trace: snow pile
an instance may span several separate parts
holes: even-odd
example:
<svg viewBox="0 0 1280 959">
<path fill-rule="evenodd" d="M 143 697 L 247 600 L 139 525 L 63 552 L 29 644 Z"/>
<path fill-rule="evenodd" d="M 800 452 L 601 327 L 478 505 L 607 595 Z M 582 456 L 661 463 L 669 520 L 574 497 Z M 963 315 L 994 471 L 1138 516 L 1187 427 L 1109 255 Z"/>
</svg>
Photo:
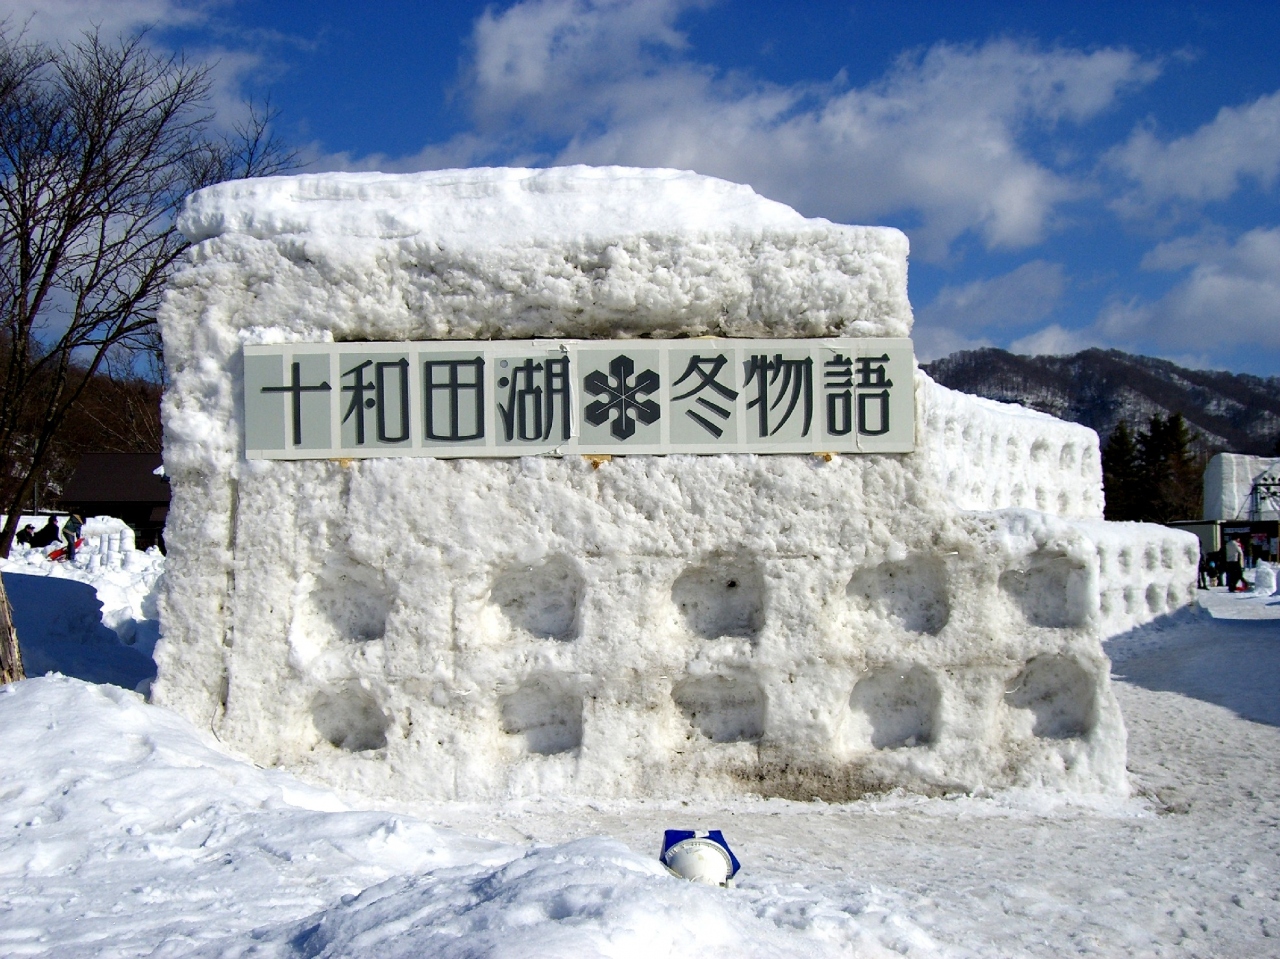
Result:
<svg viewBox="0 0 1280 959">
<path fill-rule="evenodd" d="M 882 456 L 708 456 L 263 462 L 243 460 L 242 345 L 262 341 L 554 335 L 899 335 L 909 331 L 905 240 L 896 231 L 807 222 L 738 186 L 668 171 L 566 169 L 546 171 L 449 171 L 405 177 L 329 175 L 224 185 L 194 197 L 184 223 L 200 241 L 161 310 L 171 387 L 165 399 L 166 465 L 175 493 L 165 537 L 170 548 L 156 697 L 264 763 L 286 765 L 343 787 L 394 797 L 743 795 L 841 800 L 898 786 L 935 793 L 1019 785 L 1124 792 L 1126 740 L 1100 640 L 1188 602 L 1195 583 L 1195 536 L 1156 527 L 1103 525 L 1097 440 L 1088 430 L 947 391 L 917 374 L 917 452 Z"/>
<path fill-rule="evenodd" d="M 179 224 L 189 237 L 204 241 L 176 289 L 234 311 L 236 297 L 247 292 L 256 300 L 255 316 L 236 325 L 261 326 L 273 338 L 390 340 L 715 334 L 729 336 L 907 335 L 912 317 L 906 289 L 906 237 L 894 229 L 841 226 L 808 219 L 739 185 L 680 171 L 569 167 L 545 170 L 448 170 L 408 175 L 328 174 L 281 177 L 217 185 L 192 196 Z M 225 287 L 233 274 L 248 284 L 237 293 Z"/>
<path fill-rule="evenodd" d="M 330 235 L 342 238 L 398 239 L 420 235 L 441 246 L 487 251 L 495 247 L 525 248 L 530 242 L 558 244 L 586 237 L 612 238 L 642 233 L 657 235 L 772 230 L 807 231 L 831 223 L 809 221 L 785 205 L 759 196 L 748 186 L 677 170 L 574 166 L 545 169 L 452 169 L 401 175 L 370 173 L 285 176 L 223 183 L 191 196 L 179 226 L 194 243 L 229 233 L 264 239 L 287 235 Z"/>
<path fill-rule="evenodd" d="M 103 625 L 115 632 L 123 643 L 136 646 L 149 657 L 158 638 L 156 587 L 164 568 L 164 556 L 154 547 L 144 552 L 134 548 L 135 538 L 132 529 L 123 521 L 113 517 L 99 516 L 85 519 L 81 533 L 84 543 L 78 548 L 75 561 L 48 559 L 48 553 L 65 548 L 66 542 L 61 539 L 47 548 L 34 549 L 15 543 L 8 560 L 0 560 L 0 569 L 10 572 L 76 581 L 92 587 L 101 606 L 100 618 Z"/>
<path fill-rule="evenodd" d="M 0 723 L 6 731 L 6 762 L 0 772 L 0 875 L 6 888 L 0 952 L 63 959 L 109 955 L 296 956 L 467 956 L 685 954 L 748 957 L 890 955 L 879 940 L 929 946 L 929 938 L 901 917 L 883 938 L 855 903 L 833 903 L 795 889 L 783 897 L 766 889 L 732 895 L 671 877 L 654 856 L 636 854 L 617 841 L 595 838 L 532 848 L 472 839 L 402 815 L 349 809 L 333 795 L 225 756 L 212 740 L 170 712 L 145 706 L 135 694 L 55 676 L 0 688 Z M 937 948 L 915 948 L 913 956 L 939 955 Z"/>
<path fill-rule="evenodd" d="M 15 546 L 9 558 L 0 562 L 21 642 L 25 671 L 34 677 L 56 668 L 93 681 L 145 689 L 156 672 L 152 656 L 159 634 L 157 591 L 164 568 L 164 556 L 154 548 L 145 552 L 115 549 L 114 544 L 132 541 L 132 533 L 119 519 L 98 516 L 84 525 L 92 538 L 73 563 L 64 560 L 50 561 L 43 550 Z"/>
<path fill-rule="evenodd" d="M 1253 590 L 1261 595 L 1268 596 L 1275 594 L 1277 590 L 1277 579 L 1276 568 L 1271 564 L 1261 561 L 1254 570 L 1253 585 Z"/>
<path fill-rule="evenodd" d="M 0 689 L 7 762 L 0 769 L 0 954 L 58 959 L 110 956 L 300 957 L 721 956 L 982 957 L 986 956 L 1269 956 L 1280 921 L 1280 843 L 1275 826 L 1280 804 L 1273 759 L 1280 747 L 1278 601 L 1217 588 L 1199 593 L 1206 610 L 1171 617 L 1110 642 L 1129 729 L 1136 798 L 1071 796 L 1040 789 L 934 799 L 899 794 L 841 805 L 775 800 L 445 803 L 378 812 L 231 756 L 206 732 L 124 690 L 52 676 Z M 699 887 L 662 874 L 656 856 L 664 828 L 724 828 L 745 866 L 733 891 Z"/>
</svg>

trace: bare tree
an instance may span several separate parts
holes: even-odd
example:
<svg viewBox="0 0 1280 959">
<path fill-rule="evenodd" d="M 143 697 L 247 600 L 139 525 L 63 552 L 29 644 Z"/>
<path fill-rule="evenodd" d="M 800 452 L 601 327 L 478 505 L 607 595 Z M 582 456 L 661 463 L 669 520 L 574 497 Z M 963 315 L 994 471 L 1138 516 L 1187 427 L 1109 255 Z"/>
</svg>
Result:
<svg viewBox="0 0 1280 959">
<path fill-rule="evenodd" d="M 174 224 L 181 201 L 192 191 L 223 179 L 276 173 L 295 159 L 269 132 L 270 111 L 251 109 L 247 120 L 229 133 L 218 132 L 210 100 L 210 66 L 154 54 L 139 37 L 108 42 L 95 31 L 67 47 L 51 47 L 12 36 L 0 30 L 0 497 L 7 519 L 0 533 L 0 556 L 8 556 L 21 512 L 60 431 L 95 376 L 115 365 L 127 369 L 157 345 L 155 318 L 163 283 L 188 245 Z"/>
</svg>

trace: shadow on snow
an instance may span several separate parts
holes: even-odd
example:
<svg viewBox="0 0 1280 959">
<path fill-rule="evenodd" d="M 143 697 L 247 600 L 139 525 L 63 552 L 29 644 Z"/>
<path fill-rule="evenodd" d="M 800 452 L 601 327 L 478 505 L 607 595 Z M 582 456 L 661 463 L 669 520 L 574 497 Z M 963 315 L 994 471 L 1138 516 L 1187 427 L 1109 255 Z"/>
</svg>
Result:
<svg viewBox="0 0 1280 959">
<path fill-rule="evenodd" d="M 157 673 L 154 661 L 139 650 L 120 641 L 116 633 L 101 623 L 102 606 L 92 586 L 71 580 L 6 572 L 2 579 L 11 605 L 26 673 L 32 677 L 54 672 L 93 683 L 107 683 L 133 690 L 145 689 Z"/>
<path fill-rule="evenodd" d="M 1181 614 L 1116 637 L 1107 643 L 1115 678 L 1154 691 L 1175 692 L 1230 709 L 1243 719 L 1280 727 L 1280 619 L 1244 620 L 1214 619 L 1205 614 Z"/>
</svg>

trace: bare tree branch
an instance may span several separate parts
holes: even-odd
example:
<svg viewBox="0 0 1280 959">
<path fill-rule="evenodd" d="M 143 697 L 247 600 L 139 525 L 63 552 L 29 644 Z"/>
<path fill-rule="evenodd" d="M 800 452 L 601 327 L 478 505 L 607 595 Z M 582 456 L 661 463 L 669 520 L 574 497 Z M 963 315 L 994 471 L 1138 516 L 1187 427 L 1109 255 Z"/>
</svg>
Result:
<svg viewBox="0 0 1280 959">
<path fill-rule="evenodd" d="M 92 31 L 70 46 L 53 48 L 9 35 L 0 24 L 0 506 L 9 515 L 0 535 L 0 555 L 8 555 L 21 511 L 69 416 L 97 376 L 123 357 L 154 356 L 159 344 L 154 320 L 165 281 L 188 245 L 175 226 L 178 209 L 188 193 L 224 179 L 273 174 L 290 166 L 296 157 L 271 133 L 271 105 L 251 106 L 247 118 L 227 134 L 216 129 L 210 97 L 210 66 L 152 53 L 141 35 L 112 42 Z"/>
</svg>

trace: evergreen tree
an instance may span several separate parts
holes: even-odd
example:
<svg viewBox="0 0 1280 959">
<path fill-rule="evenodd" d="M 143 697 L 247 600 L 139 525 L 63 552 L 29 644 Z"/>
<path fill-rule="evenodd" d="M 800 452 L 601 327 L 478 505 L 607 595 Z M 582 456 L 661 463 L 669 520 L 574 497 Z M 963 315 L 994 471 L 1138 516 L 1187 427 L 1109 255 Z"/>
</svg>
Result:
<svg viewBox="0 0 1280 959">
<path fill-rule="evenodd" d="M 1140 521 L 1161 523 L 1199 518 L 1202 511 L 1202 478 L 1206 457 L 1193 451 L 1191 432 L 1181 414 L 1175 413 L 1165 417 L 1153 415 L 1146 430 L 1134 434 L 1126 421 L 1121 420 L 1103 449 L 1102 456 L 1106 519 L 1114 521 Z"/>
<path fill-rule="evenodd" d="M 1173 413 L 1166 417 L 1152 416 L 1148 430 L 1138 438 L 1140 469 L 1146 494 L 1138 512 L 1143 520 L 1163 523 L 1177 520 L 1198 519 L 1202 510 L 1202 460 L 1191 448 L 1191 435 L 1181 414 Z"/>
<path fill-rule="evenodd" d="M 1141 496 L 1141 467 L 1139 457 L 1139 450 L 1126 421 L 1121 419 L 1102 450 L 1103 481 L 1105 500 L 1105 518 L 1114 521 L 1130 521 L 1140 519 L 1139 508 Z"/>
</svg>

